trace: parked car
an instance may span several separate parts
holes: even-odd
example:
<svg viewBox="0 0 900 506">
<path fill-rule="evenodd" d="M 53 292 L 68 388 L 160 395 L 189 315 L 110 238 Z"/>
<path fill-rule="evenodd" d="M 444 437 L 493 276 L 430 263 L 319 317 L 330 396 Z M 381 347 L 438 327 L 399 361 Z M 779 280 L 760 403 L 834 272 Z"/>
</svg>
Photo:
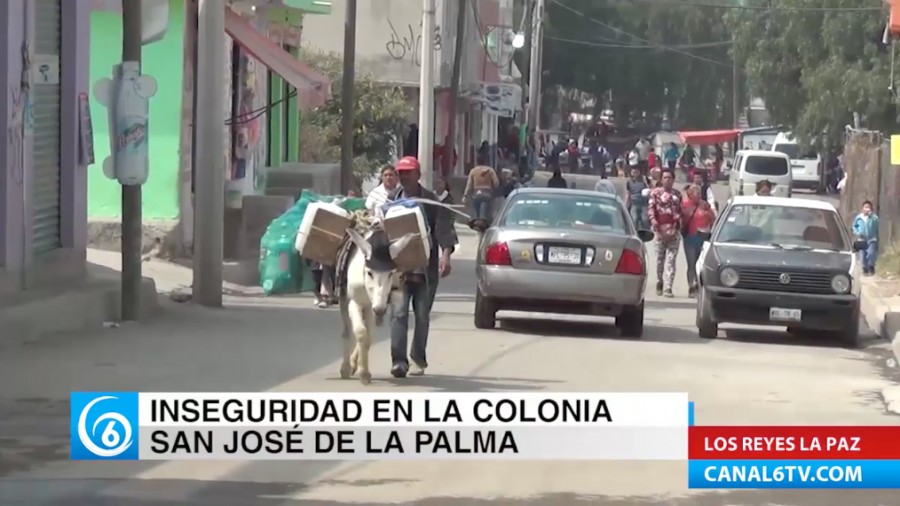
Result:
<svg viewBox="0 0 900 506">
<path fill-rule="evenodd" d="M 647 271 L 645 242 L 653 239 L 652 231 L 637 231 L 621 200 L 613 194 L 584 190 L 538 188 L 521 188 L 511 194 L 481 241 L 476 263 L 477 284 L 474 321 L 477 329 L 495 328 L 497 311 L 505 310 L 608 316 L 615 317 L 616 325 L 625 336 L 639 337 L 643 334 L 644 305 Z"/>
<path fill-rule="evenodd" d="M 866 245 L 853 241 L 835 208 L 829 202 L 754 195 L 732 197 L 709 234 L 697 264 L 700 286 L 696 314 L 696 323 L 700 337 L 711 339 L 717 338 L 719 324 L 730 323 L 788 327 L 788 331 L 813 330 L 839 338 L 844 344 L 854 347 L 859 344 L 860 292 L 860 267 L 853 254 Z"/>
</svg>

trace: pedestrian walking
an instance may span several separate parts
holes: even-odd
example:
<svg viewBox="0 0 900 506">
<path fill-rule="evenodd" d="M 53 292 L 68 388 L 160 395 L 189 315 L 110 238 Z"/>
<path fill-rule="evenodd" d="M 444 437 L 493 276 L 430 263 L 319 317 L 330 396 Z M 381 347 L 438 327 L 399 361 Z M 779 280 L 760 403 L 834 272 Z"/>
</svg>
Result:
<svg viewBox="0 0 900 506">
<path fill-rule="evenodd" d="M 402 299 L 393 305 L 391 335 L 391 374 L 398 379 L 408 375 L 423 376 L 428 365 L 426 351 L 430 322 L 430 315 L 439 280 L 451 273 L 451 256 L 455 248 L 456 238 L 453 219 L 448 210 L 438 206 L 420 204 L 431 238 L 430 264 L 424 269 L 405 274 L 402 290 Z M 421 169 L 418 160 L 413 157 L 404 157 L 395 164 L 401 187 L 394 198 L 398 200 L 410 198 L 421 198 L 439 201 L 437 194 L 420 186 Z M 410 305 L 414 314 L 415 324 L 410 350 L 408 344 Z"/>
<path fill-rule="evenodd" d="M 878 254 L 878 236 L 879 218 L 874 212 L 874 207 L 871 201 L 868 200 L 863 203 L 861 211 L 854 220 L 852 228 L 854 235 L 861 241 L 865 241 L 867 245 L 865 249 L 861 250 L 859 253 L 864 275 L 870 276 L 875 274 L 875 266 Z"/>
<path fill-rule="evenodd" d="M 703 197 L 702 189 L 699 185 L 691 184 L 686 189 L 682 209 L 683 222 L 682 232 L 684 249 L 687 265 L 688 296 L 692 298 L 696 296 L 698 285 L 696 266 L 704 241 L 700 233 L 710 231 L 715 218 L 715 214 L 710 204 Z"/>
<path fill-rule="evenodd" d="M 639 167 L 631 167 L 631 177 L 626 183 L 626 206 L 631 216 L 637 230 L 650 230 L 650 225 L 647 214 L 647 209 L 651 190 L 650 185 L 646 178 L 642 175 Z"/>
<path fill-rule="evenodd" d="M 654 236 L 654 243 L 656 251 L 657 277 L 656 294 L 669 298 L 673 297 L 672 289 L 676 272 L 676 261 L 681 242 L 682 216 L 682 195 L 674 188 L 675 176 L 673 171 L 666 169 L 661 176 L 661 185 L 651 191 L 648 204 L 648 216 Z"/>
</svg>

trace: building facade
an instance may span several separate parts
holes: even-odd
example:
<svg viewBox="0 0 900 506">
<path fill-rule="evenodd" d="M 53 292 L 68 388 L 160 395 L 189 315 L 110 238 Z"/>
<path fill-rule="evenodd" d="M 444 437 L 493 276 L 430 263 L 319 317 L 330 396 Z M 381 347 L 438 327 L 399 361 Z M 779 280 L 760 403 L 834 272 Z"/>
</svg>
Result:
<svg viewBox="0 0 900 506">
<path fill-rule="evenodd" d="M 26 291 L 52 287 L 58 283 L 83 277 L 85 273 L 87 169 L 92 147 L 90 142 L 82 142 L 82 133 L 90 124 L 85 101 L 89 98 L 88 55 L 90 2 L 63 0 L 6 0 L 0 3 L 0 27 L 6 36 L 0 40 L 0 66 L 6 91 L 0 101 L 0 120 L 7 135 L 6 142 L 0 143 L 0 263 L 0 297 L 8 299 Z"/>
<path fill-rule="evenodd" d="M 436 0 L 435 31 L 432 35 L 435 43 L 435 142 L 442 145 L 446 140 L 451 114 L 449 90 L 454 60 L 456 21 L 460 6 L 465 4 L 466 28 L 463 37 L 460 83 L 460 97 L 457 104 L 456 134 L 455 145 L 459 155 L 453 171 L 458 174 L 474 163 L 475 150 L 482 141 L 496 142 L 499 125 L 497 112 L 485 106 L 489 103 L 484 96 L 484 89 L 519 88 L 501 77 L 513 72 L 512 53 L 508 34 L 512 29 L 512 2 L 504 0 L 471 0 L 465 3 L 453 0 Z M 421 0 L 382 0 L 375 2 L 359 2 L 357 9 L 356 59 L 358 72 L 370 74 L 378 82 L 404 87 L 413 109 L 409 122 L 418 124 L 419 87 L 421 68 L 422 27 L 423 13 Z M 304 20 L 303 35 L 305 41 L 319 50 L 342 54 L 346 0 L 333 0 L 331 15 L 318 16 Z"/>
</svg>

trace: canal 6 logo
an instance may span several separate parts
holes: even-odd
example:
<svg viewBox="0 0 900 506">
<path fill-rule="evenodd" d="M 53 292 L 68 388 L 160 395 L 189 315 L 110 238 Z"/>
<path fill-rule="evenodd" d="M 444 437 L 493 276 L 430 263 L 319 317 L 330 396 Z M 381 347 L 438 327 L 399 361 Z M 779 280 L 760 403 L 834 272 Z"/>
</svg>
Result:
<svg viewBox="0 0 900 506">
<path fill-rule="evenodd" d="M 138 394 L 133 392 L 98 393 L 72 392 L 70 399 L 70 459 L 75 460 L 137 460 L 139 455 L 137 431 L 138 427 Z"/>
</svg>

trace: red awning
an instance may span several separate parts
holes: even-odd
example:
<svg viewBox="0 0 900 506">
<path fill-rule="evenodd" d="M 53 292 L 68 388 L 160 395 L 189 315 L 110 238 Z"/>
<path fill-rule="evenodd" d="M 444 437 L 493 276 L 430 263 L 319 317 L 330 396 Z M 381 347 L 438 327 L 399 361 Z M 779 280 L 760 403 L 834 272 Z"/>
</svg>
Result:
<svg viewBox="0 0 900 506">
<path fill-rule="evenodd" d="M 701 145 L 705 145 L 728 142 L 736 140 L 740 130 L 732 129 L 728 130 L 693 131 L 679 132 L 680 137 L 685 144 Z"/>
<path fill-rule="evenodd" d="M 289 53 L 270 40 L 267 36 L 259 32 L 245 19 L 236 13 L 228 6 L 224 6 L 225 10 L 225 22 L 226 32 L 241 46 L 254 56 L 257 60 L 297 89 L 298 104 L 301 109 L 309 109 L 323 105 L 331 96 L 331 84 L 330 79 L 295 58 Z"/>
</svg>

